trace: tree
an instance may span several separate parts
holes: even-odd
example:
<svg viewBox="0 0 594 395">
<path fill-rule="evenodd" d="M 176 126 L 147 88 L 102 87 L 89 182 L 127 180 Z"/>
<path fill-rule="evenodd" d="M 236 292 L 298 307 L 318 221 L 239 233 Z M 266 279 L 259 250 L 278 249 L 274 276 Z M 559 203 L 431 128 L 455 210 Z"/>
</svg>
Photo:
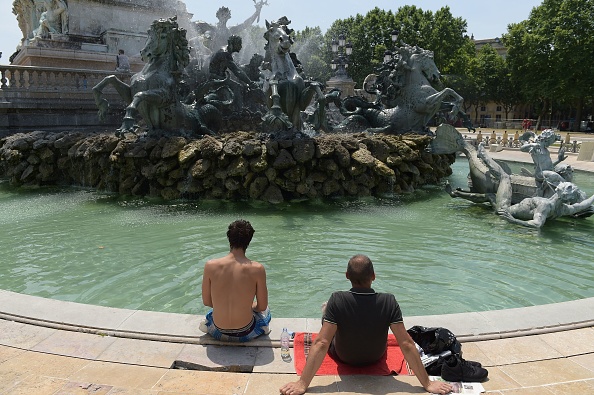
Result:
<svg viewBox="0 0 594 395">
<path fill-rule="evenodd" d="M 305 74 L 310 77 L 318 81 L 323 82 L 327 81 L 330 77 L 331 71 L 329 64 L 326 60 L 329 50 L 325 44 L 324 37 L 319 27 L 311 28 L 307 27 L 301 31 L 296 31 L 294 36 L 295 42 L 292 48 L 298 59 L 302 64 Z"/>
<path fill-rule="evenodd" d="M 364 16 L 360 14 L 346 19 L 335 21 L 325 35 L 326 45 L 330 45 L 331 41 L 342 33 L 353 43 L 352 63 L 349 67 L 349 74 L 360 86 L 367 75 L 374 72 L 383 61 L 384 52 L 394 48 L 391 38 L 392 30 L 399 30 L 398 45 L 403 42 L 411 45 L 415 45 L 434 52 L 434 58 L 437 66 L 442 73 L 461 72 L 455 67 L 460 65 L 454 58 L 465 52 L 468 41 L 465 36 L 467 26 L 465 20 L 453 17 L 448 6 L 444 7 L 434 13 L 430 11 L 425 11 L 415 6 L 407 5 L 399 8 L 397 12 L 383 10 L 377 7 L 370 11 Z"/>
<path fill-rule="evenodd" d="M 544 0 L 541 5 L 533 9 L 528 19 L 517 24 L 513 24 L 508 27 L 508 33 L 503 36 L 504 43 L 508 48 L 508 58 L 513 82 L 519 86 L 528 99 L 532 101 L 541 109 L 537 126 L 546 113 L 551 112 L 553 100 L 560 98 L 564 101 L 573 103 L 576 110 L 576 120 L 573 131 L 579 130 L 579 122 L 582 117 L 582 109 L 586 98 L 591 100 L 594 86 L 594 74 L 591 69 L 594 58 L 594 0 Z"/>
</svg>

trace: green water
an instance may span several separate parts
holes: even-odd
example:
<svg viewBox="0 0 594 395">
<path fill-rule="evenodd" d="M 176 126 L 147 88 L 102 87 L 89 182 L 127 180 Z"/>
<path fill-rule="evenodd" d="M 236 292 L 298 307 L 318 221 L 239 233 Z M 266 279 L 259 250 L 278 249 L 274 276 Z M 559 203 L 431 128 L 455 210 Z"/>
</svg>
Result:
<svg viewBox="0 0 594 395">
<path fill-rule="evenodd" d="M 271 310 L 276 317 L 319 317 L 321 304 L 333 290 L 350 288 L 344 276 L 347 259 L 356 253 L 368 254 L 374 262 L 377 276 L 375 290 L 394 292 L 406 315 L 441 314 L 529 306 L 594 296 L 594 267 L 592 260 L 594 217 L 584 220 L 563 219 L 549 222 L 539 231 L 511 225 L 498 218 L 489 208 L 450 198 L 440 186 L 428 187 L 412 195 L 381 198 L 290 203 L 275 206 L 261 203 L 203 202 L 164 203 L 156 200 L 123 198 L 80 189 L 15 190 L 0 182 L 0 247 L 0 289 L 62 300 L 124 308 L 184 313 L 206 313 L 201 301 L 201 279 L 204 261 L 227 253 L 226 227 L 233 219 L 249 219 L 257 230 L 247 255 L 264 264 L 267 270 Z M 467 161 L 461 159 L 453 166 L 452 185 L 466 187 Z M 594 190 L 593 175 L 577 172 L 575 182 L 590 195 Z"/>
</svg>

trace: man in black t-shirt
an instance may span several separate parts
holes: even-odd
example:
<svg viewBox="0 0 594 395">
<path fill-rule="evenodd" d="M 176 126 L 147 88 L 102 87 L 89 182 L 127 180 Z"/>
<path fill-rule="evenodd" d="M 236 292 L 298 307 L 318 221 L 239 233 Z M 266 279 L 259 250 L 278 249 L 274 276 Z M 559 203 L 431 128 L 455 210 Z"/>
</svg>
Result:
<svg viewBox="0 0 594 395">
<path fill-rule="evenodd" d="M 424 389 L 431 393 L 445 394 L 452 391 L 451 384 L 439 381 L 430 381 L 414 342 L 406 331 L 399 306 L 392 294 L 375 292 L 371 287 L 375 274 L 371 260 L 366 255 L 356 255 L 349 260 L 346 275 L 352 285 L 351 291 L 334 292 L 328 301 L 323 318 L 322 327 L 311 348 L 303 371 L 298 381 L 286 384 L 279 389 L 282 395 L 299 395 L 305 393 L 328 351 L 344 363 L 352 365 L 368 365 L 377 361 L 386 353 L 388 328 L 393 332 L 406 360 L 419 380 Z"/>
</svg>

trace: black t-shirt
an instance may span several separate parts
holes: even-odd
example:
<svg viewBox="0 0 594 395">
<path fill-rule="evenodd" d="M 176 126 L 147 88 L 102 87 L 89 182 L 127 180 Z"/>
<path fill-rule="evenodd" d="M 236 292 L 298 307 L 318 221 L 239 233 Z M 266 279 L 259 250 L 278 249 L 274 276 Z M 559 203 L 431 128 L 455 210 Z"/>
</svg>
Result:
<svg viewBox="0 0 594 395">
<path fill-rule="evenodd" d="M 371 288 L 353 288 L 349 291 L 338 291 L 333 293 L 329 299 L 323 319 L 328 322 L 337 325 L 337 331 L 333 341 L 333 353 L 343 362 L 353 365 L 365 365 L 373 363 L 380 359 L 386 351 L 387 343 L 387 334 L 390 324 L 403 322 L 401 310 L 393 294 L 377 293 Z"/>
</svg>

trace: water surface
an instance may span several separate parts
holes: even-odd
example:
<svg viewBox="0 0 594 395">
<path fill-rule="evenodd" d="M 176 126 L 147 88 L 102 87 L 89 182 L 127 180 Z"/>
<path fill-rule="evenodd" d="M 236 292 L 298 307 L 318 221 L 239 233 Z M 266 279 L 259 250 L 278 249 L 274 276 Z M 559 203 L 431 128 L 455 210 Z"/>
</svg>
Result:
<svg viewBox="0 0 594 395">
<path fill-rule="evenodd" d="M 442 314 L 529 306 L 594 296 L 594 266 L 591 259 L 594 218 L 584 220 L 564 219 L 549 222 L 539 231 L 508 224 L 493 214 L 490 208 L 451 198 L 443 190 L 443 185 L 424 188 L 411 195 L 377 198 L 288 203 L 274 206 L 262 203 L 205 201 L 165 203 L 158 200 L 128 198 L 73 188 L 57 188 L 28 191 L 14 189 L 0 182 L 0 243 L 2 250 L 0 261 L 0 288 L 36 296 L 114 307 L 183 313 L 206 313 L 201 301 L 202 272 L 205 260 L 227 254 L 226 226 L 235 219 L 247 218 L 257 230 L 247 255 L 264 264 L 267 270 L 271 309 L 276 317 L 319 317 L 321 304 L 333 290 L 350 288 L 344 274 L 349 257 L 359 252 L 372 257 L 377 275 L 375 290 L 394 292 L 406 315 Z M 449 180 L 455 186 L 465 187 L 468 168 L 465 159 L 459 159 Z M 592 175 L 578 172 L 575 182 L 590 195 L 594 190 Z"/>
</svg>

